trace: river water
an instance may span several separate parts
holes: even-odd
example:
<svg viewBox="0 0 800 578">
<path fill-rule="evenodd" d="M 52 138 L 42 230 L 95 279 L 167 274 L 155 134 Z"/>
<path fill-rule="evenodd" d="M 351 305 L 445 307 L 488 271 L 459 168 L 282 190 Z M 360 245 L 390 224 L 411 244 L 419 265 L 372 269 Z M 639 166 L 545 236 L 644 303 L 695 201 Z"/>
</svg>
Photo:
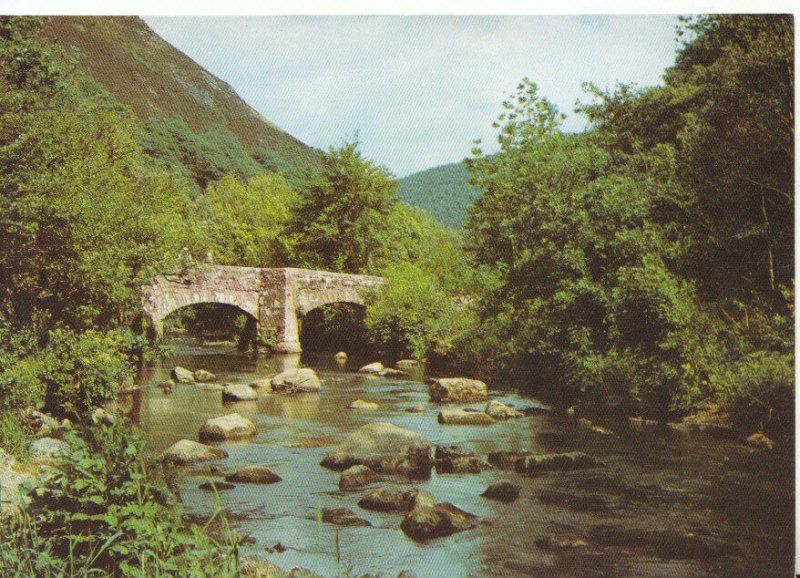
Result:
<svg viewBox="0 0 800 578">
<path fill-rule="evenodd" d="M 625 424 L 606 424 L 613 434 L 594 432 L 557 413 L 544 411 L 536 400 L 489 384 L 491 397 L 529 411 L 526 418 L 485 426 L 446 426 L 437 424 L 438 407 L 429 402 L 422 374 L 411 380 L 380 378 L 356 373 L 363 360 L 351 360 L 341 369 L 330 356 L 255 356 L 224 347 L 185 347 L 169 361 L 145 366 L 137 379 L 143 390 L 130 403 L 131 416 L 142 425 L 151 451 L 159 452 L 181 438 L 197 439 L 198 428 L 209 418 L 235 412 L 254 420 L 259 432 L 253 440 L 218 444 L 229 452 L 229 458 L 218 463 L 223 470 L 254 464 L 266 465 L 284 480 L 268 486 L 243 485 L 215 495 L 197 488 L 208 476 L 208 464 L 186 472 L 179 486 L 187 512 L 204 516 L 216 510 L 218 498 L 237 529 L 255 539 L 243 552 L 266 557 L 282 568 L 305 567 L 327 576 L 412 570 L 418 577 L 507 576 L 790 576 L 793 572 L 794 530 L 793 464 L 788 454 L 755 451 L 734 442 L 704 435 L 631 429 Z M 338 491 L 339 474 L 319 466 L 322 457 L 355 428 L 374 421 L 386 421 L 417 432 L 434 444 L 461 445 L 486 457 L 491 450 L 529 450 L 535 452 L 584 451 L 602 460 L 606 467 L 531 475 L 491 469 L 478 474 L 437 474 L 413 485 L 480 517 L 483 523 L 475 529 L 419 545 L 400 531 L 401 515 L 370 512 L 356 506 L 364 491 L 345 493 Z M 222 405 L 220 390 L 198 385 L 180 385 L 167 396 L 156 385 L 167 378 L 172 365 L 211 370 L 224 382 L 248 382 L 300 364 L 314 368 L 323 381 L 323 393 L 288 396 L 262 394 L 258 401 Z M 322 507 L 346 507 L 372 523 L 372 527 L 337 528 L 316 520 Z M 489 483 L 507 479 L 521 487 L 520 499 L 508 505 L 479 497 Z M 356 398 L 379 403 L 378 411 L 346 410 Z M 280 554 L 265 551 L 279 542 L 288 548 Z M 407 407 L 425 405 L 424 414 L 407 413 Z"/>
</svg>

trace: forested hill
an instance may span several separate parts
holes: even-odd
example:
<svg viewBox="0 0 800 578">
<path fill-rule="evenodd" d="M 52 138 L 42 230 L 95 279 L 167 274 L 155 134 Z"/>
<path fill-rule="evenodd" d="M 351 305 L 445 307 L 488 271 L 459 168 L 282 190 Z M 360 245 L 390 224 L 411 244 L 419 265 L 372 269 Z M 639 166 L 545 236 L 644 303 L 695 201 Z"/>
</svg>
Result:
<svg viewBox="0 0 800 578">
<path fill-rule="evenodd" d="M 469 207 L 479 195 L 478 189 L 469 183 L 470 176 L 466 165 L 462 162 L 458 162 L 427 169 L 403 178 L 399 180 L 399 194 L 402 200 L 411 205 L 420 207 L 426 210 L 435 218 L 449 228 L 460 228 L 466 218 Z"/>
<path fill-rule="evenodd" d="M 142 123 L 146 132 L 143 143 L 148 153 L 191 177 L 202 187 L 230 172 L 246 177 L 253 176 L 266 169 L 279 171 L 292 183 L 299 183 L 307 169 L 318 169 L 321 162 L 321 154 L 271 123 L 243 101 L 232 88 L 154 33 L 139 17 L 54 17 L 44 26 L 44 35 L 64 47 L 65 57 L 131 109 Z"/>
</svg>

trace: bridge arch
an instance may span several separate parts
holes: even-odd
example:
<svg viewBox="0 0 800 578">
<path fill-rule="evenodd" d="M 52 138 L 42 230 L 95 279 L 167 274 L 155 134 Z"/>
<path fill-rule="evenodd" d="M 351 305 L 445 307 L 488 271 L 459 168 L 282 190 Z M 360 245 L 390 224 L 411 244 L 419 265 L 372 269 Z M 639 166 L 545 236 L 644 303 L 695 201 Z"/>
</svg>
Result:
<svg viewBox="0 0 800 578">
<path fill-rule="evenodd" d="M 203 303 L 217 303 L 235 306 L 255 318 L 260 328 L 276 329 L 277 337 L 276 350 L 282 352 L 300 352 L 298 313 L 302 316 L 320 307 L 335 303 L 350 303 L 361 306 L 365 305 L 367 293 L 383 285 L 384 280 L 378 277 L 289 268 L 269 269 L 211 265 L 203 265 L 174 275 L 163 275 L 156 278 L 153 284 L 143 287 L 142 310 L 150 319 L 157 334 L 162 335 L 164 319 L 171 313 L 183 307 Z"/>
</svg>

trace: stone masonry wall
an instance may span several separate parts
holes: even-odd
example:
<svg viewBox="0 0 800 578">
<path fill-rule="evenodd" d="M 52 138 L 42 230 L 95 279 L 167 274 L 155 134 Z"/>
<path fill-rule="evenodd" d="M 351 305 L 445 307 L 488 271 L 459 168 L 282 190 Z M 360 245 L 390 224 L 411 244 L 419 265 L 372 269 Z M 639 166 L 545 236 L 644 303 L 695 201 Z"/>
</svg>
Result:
<svg viewBox="0 0 800 578">
<path fill-rule="evenodd" d="M 153 285 L 143 287 L 143 310 L 150 318 L 156 331 L 161 334 L 164 319 L 172 312 L 186 306 L 202 303 L 220 303 L 238 307 L 256 319 L 262 328 L 268 327 L 274 330 L 278 339 L 277 350 L 288 352 L 300 351 L 297 314 L 303 315 L 320 306 L 340 302 L 363 304 L 366 293 L 379 287 L 385 282 L 382 278 L 289 268 L 277 269 L 266 269 L 211 265 L 204 265 L 180 274 L 159 276 Z"/>
</svg>

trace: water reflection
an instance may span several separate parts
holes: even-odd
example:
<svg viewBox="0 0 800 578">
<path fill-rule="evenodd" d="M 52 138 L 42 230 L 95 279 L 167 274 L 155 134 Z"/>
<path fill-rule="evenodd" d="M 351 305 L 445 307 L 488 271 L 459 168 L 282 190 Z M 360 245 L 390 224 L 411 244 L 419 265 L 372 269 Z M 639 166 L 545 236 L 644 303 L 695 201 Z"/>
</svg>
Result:
<svg viewBox="0 0 800 578">
<path fill-rule="evenodd" d="M 228 350 L 194 348 L 182 351 L 173 361 L 146 367 L 139 378 L 143 393 L 130 399 L 130 411 L 142 425 L 153 451 L 159 451 L 181 438 L 195 439 L 204 420 L 236 411 L 254 420 L 259 432 L 252 441 L 220 444 L 231 456 L 220 465 L 226 469 L 246 464 L 266 464 L 285 480 L 263 488 L 241 485 L 221 496 L 225 508 L 237 514 L 237 527 L 257 540 L 248 552 L 263 556 L 265 548 L 282 541 L 290 550 L 269 557 L 282 567 L 305 566 L 329 577 L 337 573 L 334 526 L 315 522 L 319 507 L 347 507 L 372 522 L 373 528 L 343 528 L 337 533 L 343 561 L 351 563 L 355 574 L 412 570 L 421 578 L 452 576 L 773 576 L 790 574 L 793 548 L 793 504 L 791 460 L 776 454 L 754 453 L 729 441 L 608 425 L 615 435 L 600 435 L 557 415 L 539 412 L 523 419 L 488 427 L 439 425 L 435 417 L 439 408 L 429 402 L 420 367 L 412 379 L 385 379 L 356 373 L 368 360 L 348 358 L 343 368 L 332 355 L 254 356 Z M 318 466 L 323 455 L 355 428 L 372 421 L 387 421 L 417 432 L 435 444 L 459 445 L 485 456 L 493 450 L 527 450 L 535 452 L 585 451 L 605 461 L 606 468 L 525 476 L 497 469 L 470 475 L 439 474 L 414 485 L 481 517 L 488 525 L 427 544 L 413 543 L 399 529 L 400 516 L 363 511 L 356 505 L 361 493 L 338 492 L 338 474 Z M 223 381 L 251 382 L 300 365 L 315 367 L 323 381 L 322 393 L 291 396 L 262 394 L 257 402 L 222 404 L 220 391 L 183 384 L 167 397 L 154 385 L 167 378 L 172 365 L 212 370 Z M 210 495 L 197 489 L 202 478 L 189 472 L 181 488 L 187 510 L 210 514 L 216 506 Z M 488 484 L 508 479 L 521 487 L 520 499 L 508 505 L 479 497 Z M 537 406 L 536 401 L 511 392 L 494 392 L 493 397 L 521 408 Z M 378 411 L 362 412 L 346 409 L 355 398 L 379 403 Z M 405 412 L 411 406 L 423 406 L 424 414 Z"/>
</svg>

